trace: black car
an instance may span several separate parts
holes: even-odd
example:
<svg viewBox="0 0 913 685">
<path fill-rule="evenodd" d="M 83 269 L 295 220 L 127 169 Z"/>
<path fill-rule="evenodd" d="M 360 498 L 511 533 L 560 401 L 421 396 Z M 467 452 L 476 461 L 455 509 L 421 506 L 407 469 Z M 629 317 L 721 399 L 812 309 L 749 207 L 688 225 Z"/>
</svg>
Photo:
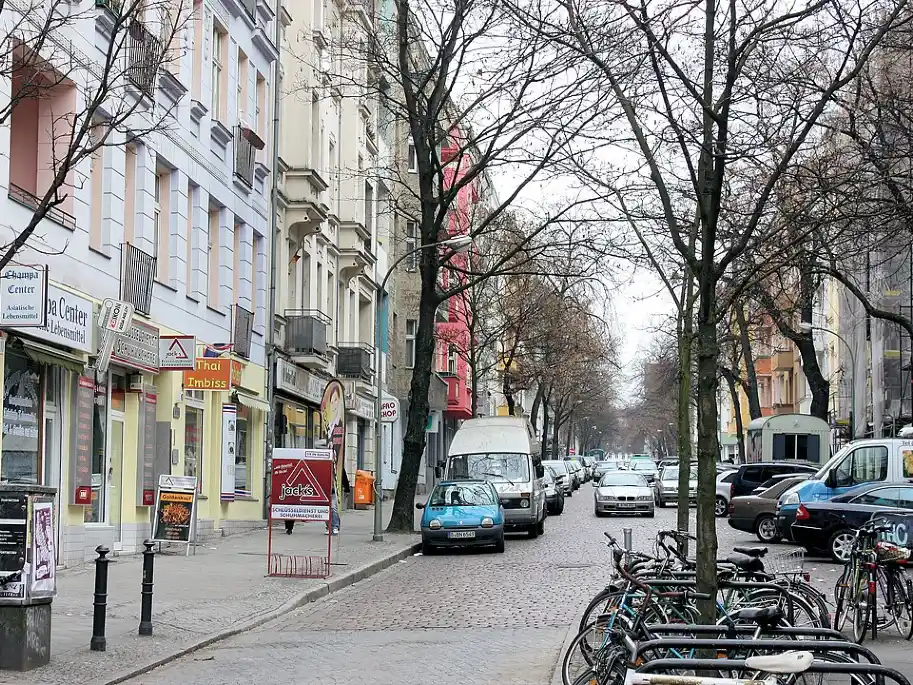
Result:
<svg viewBox="0 0 913 685">
<path fill-rule="evenodd" d="M 913 508 L 913 483 L 883 483 L 865 484 L 826 501 L 800 503 L 796 513 L 796 520 L 791 527 L 792 539 L 810 551 L 827 553 L 836 561 L 842 563 L 848 560 L 854 536 L 854 531 L 871 518 L 873 513 L 906 513 Z"/>
<path fill-rule="evenodd" d="M 548 513 L 552 515 L 559 515 L 563 512 L 565 496 L 564 488 L 561 481 L 563 480 L 551 466 L 545 466 L 543 480 L 546 486 L 546 504 Z"/>
<path fill-rule="evenodd" d="M 763 462 L 740 465 L 735 477 L 730 481 L 730 501 L 734 497 L 752 494 L 754 490 L 774 477 L 779 475 L 792 474 L 815 474 L 820 467 L 803 462 L 786 461 L 778 462 Z"/>
</svg>

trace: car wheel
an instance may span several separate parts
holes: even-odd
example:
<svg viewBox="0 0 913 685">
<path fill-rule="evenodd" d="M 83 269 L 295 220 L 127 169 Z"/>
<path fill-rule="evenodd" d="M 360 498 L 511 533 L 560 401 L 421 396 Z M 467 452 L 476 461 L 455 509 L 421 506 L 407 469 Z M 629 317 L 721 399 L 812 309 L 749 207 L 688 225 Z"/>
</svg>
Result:
<svg viewBox="0 0 913 685">
<path fill-rule="evenodd" d="M 422 554 L 425 556 L 432 556 L 435 552 L 435 548 L 428 542 L 423 540 L 421 547 Z"/>
<path fill-rule="evenodd" d="M 763 543 L 769 543 L 778 542 L 781 538 L 778 531 L 775 519 L 770 515 L 763 515 L 757 519 L 755 526 L 755 533 L 757 538 Z"/>
<path fill-rule="evenodd" d="M 505 538 L 503 532 L 495 546 L 495 553 L 503 553 L 505 550 Z"/>
<path fill-rule="evenodd" d="M 563 500 L 562 500 L 555 512 L 556 515 L 561 515 L 563 512 L 564 508 L 564 504 Z"/>
<path fill-rule="evenodd" d="M 728 512 L 728 504 L 725 498 L 721 496 L 717 496 L 715 506 L 715 515 L 718 517 L 725 517 Z"/>
<path fill-rule="evenodd" d="M 566 497 L 568 497 L 569 498 L 573 496 L 573 488 L 572 488 L 566 493 Z"/>
<path fill-rule="evenodd" d="M 666 508 L 666 504 L 664 500 L 660 497 L 657 502 L 658 506 L 662 508 Z"/>
<path fill-rule="evenodd" d="M 594 514 L 597 518 L 601 518 L 603 515 L 603 513 L 598 510 L 598 509 L 594 507 Z"/>
<path fill-rule="evenodd" d="M 652 510 L 645 514 L 644 515 L 644 516 L 650 518 L 654 518 L 655 516 L 655 511 Z"/>
<path fill-rule="evenodd" d="M 848 529 L 842 529 L 833 533 L 830 538 L 828 546 L 828 550 L 831 557 L 838 563 L 845 563 L 850 559 L 850 555 L 855 535 Z"/>
<path fill-rule="evenodd" d="M 539 522 L 537 525 L 537 535 L 544 535 L 545 531 L 545 522 L 546 518 L 544 515 L 543 517 Z"/>
</svg>

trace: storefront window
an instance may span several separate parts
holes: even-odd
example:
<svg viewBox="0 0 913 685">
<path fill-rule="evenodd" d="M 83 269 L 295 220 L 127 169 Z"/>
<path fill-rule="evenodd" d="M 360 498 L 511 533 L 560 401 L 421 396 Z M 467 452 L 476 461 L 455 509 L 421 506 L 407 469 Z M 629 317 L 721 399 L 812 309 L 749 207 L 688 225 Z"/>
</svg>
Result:
<svg viewBox="0 0 913 685">
<path fill-rule="evenodd" d="M 251 411 L 247 406 L 239 405 L 237 419 L 237 444 L 235 462 L 235 494 L 241 496 L 251 496 L 249 458 L 251 451 Z"/>
<path fill-rule="evenodd" d="M 285 434 L 282 441 L 282 446 L 289 448 L 317 448 L 325 445 L 325 437 L 322 430 L 321 415 L 319 409 L 284 403 L 281 408 L 285 418 Z"/>
<path fill-rule="evenodd" d="M 203 406 L 188 403 L 185 412 L 184 461 L 184 476 L 194 476 L 198 478 L 198 490 L 202 491 L 203 447 Z"/>
<path fill-rule="evenodd" d="M 8 353 L 5 363 L 4 382 L 2 452 L 0 459 L 0 482 L 25 483 L 38 484 L 41 472 L 39 416 L 41 409 L 40 366 L 23 356 Z"/>
<path fill-rule="evenodd" d="M 84 510 L 84 521 L 96 523 L 104 522 L 106 492 L 104 485 L 107 479 L 106 467 L 107 463 L 106 454 L 106 445 L 108 410 L 108 386 L 106 377 L 101 376 L 96 379 L 93 418 L 91 502 Z"/>
</svg>

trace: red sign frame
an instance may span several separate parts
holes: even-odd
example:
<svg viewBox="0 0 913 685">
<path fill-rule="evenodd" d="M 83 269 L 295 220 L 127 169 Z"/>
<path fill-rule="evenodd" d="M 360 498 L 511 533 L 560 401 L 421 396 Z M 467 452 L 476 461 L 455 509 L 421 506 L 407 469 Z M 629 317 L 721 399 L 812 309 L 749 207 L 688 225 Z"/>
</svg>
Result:
<svg viewBox="0 0 913 685">
<path fill-rule="evenodd" d="M 305 457 L 300 459 L 284 457 L 274 458 L 272 464 L 270 503 L 272 520 L 329 521 L 332 492 L 333 464 L 332 459 L 322 458 L 308 458 L 305 450 Z"/>
</svg>

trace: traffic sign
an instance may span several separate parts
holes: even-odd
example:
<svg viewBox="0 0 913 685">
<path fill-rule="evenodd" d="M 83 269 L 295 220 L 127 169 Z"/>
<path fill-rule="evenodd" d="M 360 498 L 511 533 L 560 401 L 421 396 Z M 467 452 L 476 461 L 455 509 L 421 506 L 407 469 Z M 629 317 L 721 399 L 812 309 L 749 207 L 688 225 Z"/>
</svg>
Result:
<svg viewBox="0 0 913 685">
<path fill-rule="evenodd" d="M 386 423 L 392 423 L 398 421 L 399 406 L 399 402 L 397 398 L 382 399 L 381 406 L 381 414 L 380 421 Z"/>
<path fill-rule="evenodd" d="M 126 333 L 130 327 L 135 311 L 134 306 L 127 302 L 107 298 L 102 303 L 97 322 L 99 328 L 105 331 L 109 331 L 120 334 Z"/>
<path fill-rule="evenodd" d="M 195 369 L 195 360 L 196 340 L 195 336 L 185 335 L 161 335 L 159 341 L 160 370 L 172 369 L 176 370 Z"/>
</svg>

